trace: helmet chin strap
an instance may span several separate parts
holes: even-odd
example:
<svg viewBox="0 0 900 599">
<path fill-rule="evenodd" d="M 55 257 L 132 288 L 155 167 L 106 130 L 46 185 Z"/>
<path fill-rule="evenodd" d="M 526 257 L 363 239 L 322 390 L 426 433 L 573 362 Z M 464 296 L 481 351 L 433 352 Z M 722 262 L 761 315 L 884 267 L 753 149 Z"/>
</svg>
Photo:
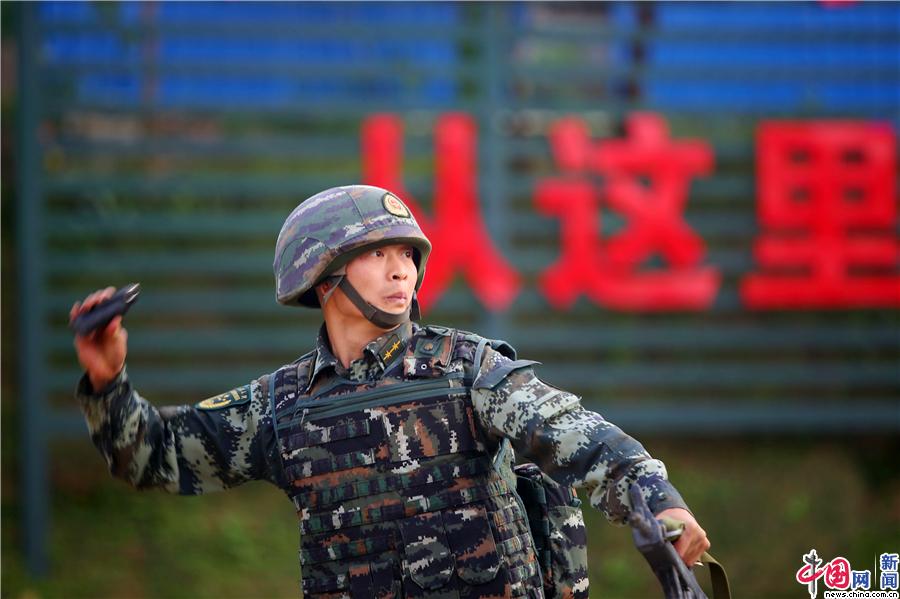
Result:
<svg viewBox="0 0 900 599">
<path fill-rule="evenodd" d="M 405 322 L 411 318 L 416 321 L 420 316 L 418 304 L 416 296 L 414 292 L 412 301 L 407 309 L 403 312 L 399 314 L 390 313 L 379 309 L 366 301 L 362 297 L 352 285 L 349 281 L 346 276 L 342 276 L 338 285 L 347 297 L 360 311 L 364 317 L 377 327 L 384 329 L 390 329 Z"/>
</svg>

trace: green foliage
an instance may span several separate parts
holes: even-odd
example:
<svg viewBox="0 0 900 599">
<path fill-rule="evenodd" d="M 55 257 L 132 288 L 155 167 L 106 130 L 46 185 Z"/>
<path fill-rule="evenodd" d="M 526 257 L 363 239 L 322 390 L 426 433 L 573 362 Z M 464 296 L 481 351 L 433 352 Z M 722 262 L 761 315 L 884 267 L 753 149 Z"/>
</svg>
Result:
<svg viewBox="0 0 900 599">
<path fill-rule="evenodd" d="M 297 595 L 298 567 L 296 557 L 298 534 L 290 503 L 277 491 L 259 483 L 225 493 L 204 497 L 177 497 L 154 491 L 137 492 L 110 478 L 94 450 L 83 443 L 76 447 L 69 445 L 54 456 L 53 522 L 49 542 L 54 573 L 45 580 L 37 581 L 26 578 L 18 552 L 4 551 L 3 586 L 4 596 L 71 597 L 289 597 Z M 8 537 L 7 512 L 4 508 L 4 548 L 14 548 L 13 539 Z"/>
</svg>

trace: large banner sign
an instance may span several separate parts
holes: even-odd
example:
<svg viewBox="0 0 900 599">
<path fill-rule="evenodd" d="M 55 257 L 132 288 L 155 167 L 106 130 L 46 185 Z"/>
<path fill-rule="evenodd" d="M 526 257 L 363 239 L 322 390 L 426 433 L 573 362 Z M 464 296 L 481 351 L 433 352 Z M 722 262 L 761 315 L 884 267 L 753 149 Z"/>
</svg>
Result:
<svg viewBox="0 0 900 599">
<path fill-rule="evenodd" d="M 715 166 L 712 146 L 700 139 L 672 140 L 664 117 L 650 113 L 634 113 L 628 118 L 625 139 L 591 140 L 586 122 L 576 116 L 558 120 L 550 129 L 549 142 L 559 174 L 539 181 L 532 196 L 536 211 L 560 220 L 561 239 L 560 258 L 540 275 L 540 291 L 551 305 L 565 311 L 583 294 L 597 305 L 621 311 L 707 310 L 712 305 L 722 282 L 718 268 L 707 262 L 705 242 L 683 219 L 692 179 L 710 175 Z M 762 234 L 752 249 L 758 269 L 744 276 L 740 288 L 743 304 L 750 309 L 787 309 L 900 307 L 900 276 L 897 272 L 898 257 L 895 135 L 889 125 L 858 121 L 766 121 L 759 124 L 757 139 L 757 209 Z M 483 306 L 493 311 L 504 311 L 520 291 L 521 277 L 497 249 L 489 236 L 481 213 L 477 191 L 477 126 L 469 115 L 449 112 L 438 119 L 435 129 L 436 167 L 433 216 L 428 217 L 402 185 L 403 121 L 394 114 L 372 115 L 362 125 L 363 172 L 366 183 L 394 189 L 405 199 L 438 249 L 429 262 L 429 276 L 420 298 L 425 309 L 434 304 L 459 270 Z M 600 205 L 622 216 L 626 226 L 605 239 L 600 233 Z M 664 265 L 647 263 L 657 255 Z"/>
</svg>

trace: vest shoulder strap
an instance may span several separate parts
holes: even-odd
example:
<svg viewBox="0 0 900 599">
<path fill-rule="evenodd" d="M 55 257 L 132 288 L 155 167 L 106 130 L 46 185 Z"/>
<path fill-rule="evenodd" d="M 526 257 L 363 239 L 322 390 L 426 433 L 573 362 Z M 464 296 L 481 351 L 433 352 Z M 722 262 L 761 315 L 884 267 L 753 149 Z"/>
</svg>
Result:
<svg viewBox="0 0 900 599">
<path fill-rule="evenodd" d="M 267 376 L 266 391 L 272 416 L 272 424 L 275 431 L 276 442 L 280 444 L 278 436 L 278 425 L 280 421 L 289 420 L 293 417 L 293 407 L 302 390 L 308 383 L 313 366 L 315 351 L 311 351 L 289 364 L 282 366 Z"/>
<path fill-rule="evenodd" d="M 484 354 L 488 346 L 510 360 L 516 361 L 517 351 L 507 341 L 496 339 L 489 339 L 468 331 L 458 330 L 454 350 L 453 359 L 463 359 L 465 366 L 467 385 L 471 386 L 479 376 Z"/>
</svg>

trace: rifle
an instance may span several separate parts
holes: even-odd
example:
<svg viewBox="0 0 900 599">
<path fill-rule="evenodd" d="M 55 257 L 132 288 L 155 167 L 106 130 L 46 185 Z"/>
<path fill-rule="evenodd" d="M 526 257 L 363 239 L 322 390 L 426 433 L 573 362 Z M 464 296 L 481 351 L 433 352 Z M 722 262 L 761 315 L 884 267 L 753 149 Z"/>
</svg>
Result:
<svg viewBox="0 0 900 599">
<path fill-rule="evenodd" d="M 682 533 L 685 524 L 669 519 L 657 520 L 647 506 L 640 486 L 635 484 L 630 487 L 629 494 L 632 505 L 632 511 L 629 520 L 635 545 L 645 558 L 661 585 L 666 599 L 708 599 L 698 582 L 693 571 L 686 566 L 672 544 Z M 709 566 L 714 599 L 730 599 L 731 595 L 726 573 L 720 564 L 707 552 L 701 558 L 701 563 Z"/>
</svg>

